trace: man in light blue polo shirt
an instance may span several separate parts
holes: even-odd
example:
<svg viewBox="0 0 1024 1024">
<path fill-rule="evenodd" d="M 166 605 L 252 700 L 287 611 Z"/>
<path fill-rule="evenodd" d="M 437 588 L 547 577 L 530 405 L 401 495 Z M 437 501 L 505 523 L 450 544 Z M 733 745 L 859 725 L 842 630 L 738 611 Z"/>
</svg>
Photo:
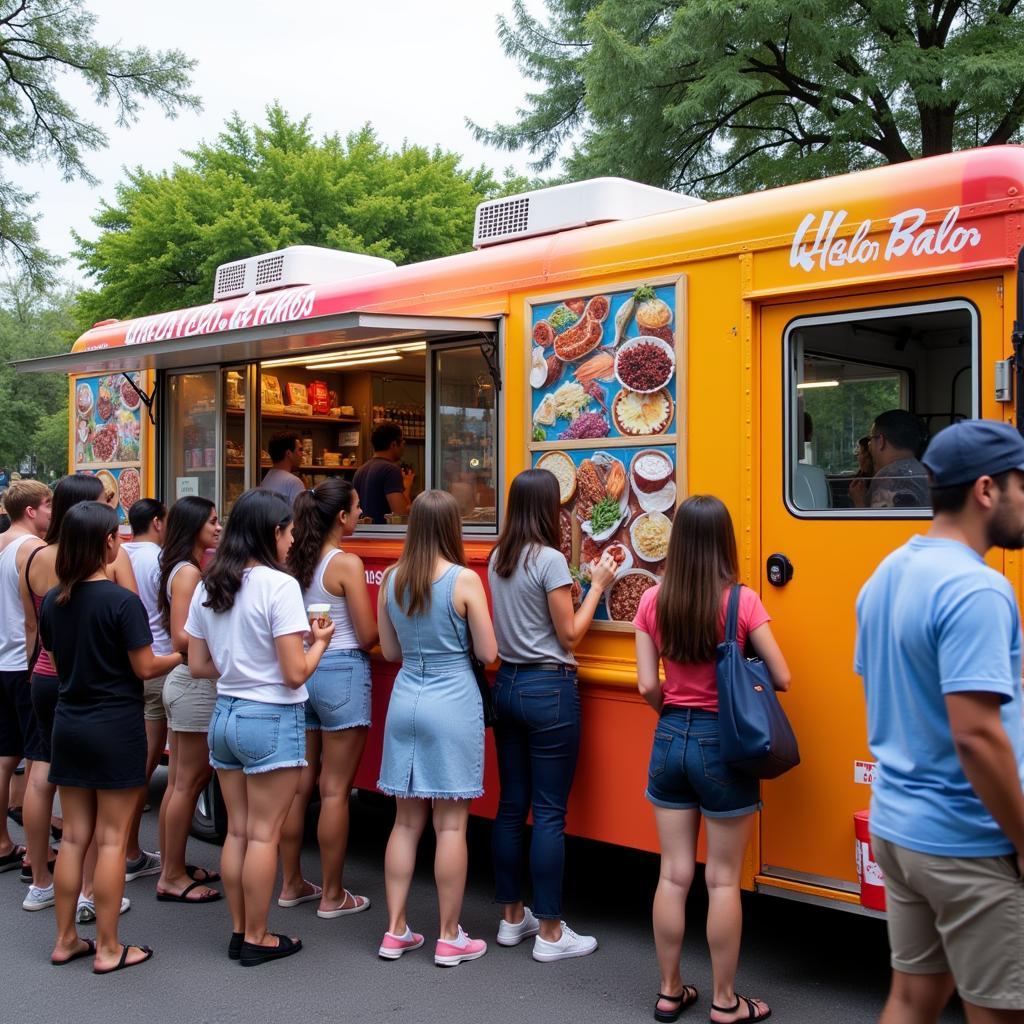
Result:
<svg viewBox="0 0 1024 1024">
<path fill-rule="evenodd" d="M 870 748 L 878 763 L 870 814 L 873 850 L 885 876 L 893 975 L 892 990 L 881 1019 L 884 1024 L 936 1021 L 956 985 L 971 1021 L 1020 1020 L 1024 1005 L 1024 730 L 1021 702 L 1021 626 L 1015 595 L 1007 580 L 983 561 L 990 548 L 1024 549 L 1024 439 L 1009 424 L 973 419 L 947 427 L 934 438 L 922 460 L 929 472 L 934 519 L 926 536 L 916 536 L 881 562 L 858 596 L 855 670 L 864 677 Z"/>
</svg>

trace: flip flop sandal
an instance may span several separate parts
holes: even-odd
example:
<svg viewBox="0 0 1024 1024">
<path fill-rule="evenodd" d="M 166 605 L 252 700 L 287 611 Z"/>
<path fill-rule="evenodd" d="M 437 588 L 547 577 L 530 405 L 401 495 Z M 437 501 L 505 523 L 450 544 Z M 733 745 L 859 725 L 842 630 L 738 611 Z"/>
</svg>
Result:
<svg viewBox="0 0 1024 1024">
<path fill-rule="evenodd" d="M 154 950 L 146 946 L 135 946 L 126 944 L 122 944 L 122 953 L 118 963 L 114 967 L 102 969 L 98 969 L 94 967 L 92 973 L 100 975 L 112 973 L 139 965 L 146 962 L 152 958 Z M 127 958 L 130 948 L 140 949 L 145 955 L 142 959 L 128 963 Z"/>
<path fill-rule="evenodd" d="M 186 874 L 194 881 L 209 883 L 217 882 L 221 881 L 221 875 L 216 871 L 212 871 L 201 866 L 190 865 L 186 865 Z"/>
<path fill-rule="evenodd" d="M 356 896 L 346 889 L 344 898 L 342 902 L 342 907 L 332 910 L 325 911 L 318 909 L 317 916 L 322 919 L 332 919 L 361 912 L 367 910 L 370 905 L 370 898 L 363 896 Z M 348 901 L 350 898 L 353 905 L 349 907 L 344 907 L 344 903 Z"/>
<path fill-rule="evenodd" d="M 244 940 L 244 933 L 240 932 L 232 932 L 228 947 L 228 958 L 237 962 L 240 958 L 242 945 Z"/>
<path fill-rule="evenodd" d="M 222 898 L 222 894 L 214 890 L 202 896 L 194 898 L 189 898 L 188 894 L 199 888 L 205 887 L 206 883 L 201 881 L 194 881 L 178 894 L 156 891 L 156 897 L 157 901 L 191 904 L 203 904 L 215 902 Z"/>
<path fill-rule="evenodd" d="M 9 854 L 0 857 L 0 873 L 22 867 L 22 861 L 27 852 L 26 847 L 19 845 L 15 845 Z"/>
<path fill-rule="evenodd" d="M 240 953 L 240 964 L 244 967 L 257 966 L 261 964 L 293 955 L 302 949 L 301 939 L 293 941 L 290 937 L 272 932 L 278 940 L 278 945 L 274 947 L 269 947 L 257 944 L 253 944 L 243 941 Z"/>
<path fill-rule="evenodd" d="M 763 1013 L 759 1013 L 753 1000 L 744 996 L 737 994 L 737 1000 L 734 1006 L 727 1008 L 712 1004 L 711 1009 L 718 1012 L 728 1014 L 734 1013 L 740 1009 L 741 1002 L 746 1004 L 748 1015 L 737 1019 L 733 1024 L 755 1024 L 768 1019 L 772 1012 L 770 1008 Z"/>
<path fill-rule="evenodd" d="M 63 966 L 76 960 L 90 956 L 94 956 L 96 951 L 96 944 L 94 940 L 87 938 L 82 939 L 86 944 L 86 948 L 78 951 L 66 958 L 61 960 L 55 960 L 51 958 L 51 965 L 56 966 Z"/>
<path fill-rule="evenodd" d="M 682 1012 L 695 1003 L 699 998 L 697 989 L 691 985 L 684 985 L 682 994 L 675 996 L 669 995 L 659 992 L 656 1000 L 678 1003 L 678 1007 L 674 1010 L 668 1011 L 659 1009 L 656 1004 L 654 1015 L 655 1020 L 669 1024 L 678 1020 Z"/>
<path fill-rule="evenodd" d="M 320 900 L 322 893 L 322 887 L 310 882 L 313 888 L 313 892 L 301 896 L 293 899 L 278 898 L 277 902 L 278 906 L 284 908 L 292 908 L 307 903 Z"/>
</svg>

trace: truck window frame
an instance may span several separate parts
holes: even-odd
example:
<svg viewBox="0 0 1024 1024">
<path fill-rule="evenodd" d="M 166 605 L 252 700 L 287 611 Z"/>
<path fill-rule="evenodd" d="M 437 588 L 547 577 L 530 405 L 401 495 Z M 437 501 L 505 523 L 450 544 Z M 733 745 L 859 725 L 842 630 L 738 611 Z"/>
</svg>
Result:
<svg viewBox="0 0 1024 1024">
<path fill-rule="evenodd" d="M 853 307 L 832 313 L 802 315 L 795 317 L 786 324 L 782 340 L 783 432 L 782 496 L 786 510 L 793 518 L 811 520 L 930 520 L 932 515 L 931 509 L 873 509 L 869 508 L 805 509 L 798 507 L 793 499 L 793 474 L 797 427 L 797 415 L 794 332 L 821 325 L 923 314 L 954 310 L 966 311 L 971 321 L 970 359 L 971 383 L 971 419 L 980 416 L 980 381 L 979 366 L 981 323 L 980 311 L 970 299 L 960 297 L 929 302 L 917 302 L 862 308 Z M 911 402 L 916 390 L 913 370 L 909 370 Z M 813 350 L 824 356 L 818 345 Z M 873 361 L 871 365 L 882 365 Z"/>
</svg>

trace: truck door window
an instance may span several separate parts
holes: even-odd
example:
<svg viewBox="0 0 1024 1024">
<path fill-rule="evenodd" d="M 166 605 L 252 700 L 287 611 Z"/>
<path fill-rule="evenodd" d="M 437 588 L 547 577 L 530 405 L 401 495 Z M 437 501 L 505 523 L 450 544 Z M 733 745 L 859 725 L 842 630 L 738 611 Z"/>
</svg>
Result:
<svg viewBox="0 0 1024 1024">
<path fill-rule="evenodd" d="M 951 422 L 977 415 L 976 365 L 979 327 L 977 309 L 963 300 L 918 306 L 854 311 L 795 320 L 787 328 L 785 342 L 787 372 L 786 461 L 786 505 L 798 516 L 926 517 L 930 510 L 926 470 L 920 460 L 932 435 Z"/>
</svg>

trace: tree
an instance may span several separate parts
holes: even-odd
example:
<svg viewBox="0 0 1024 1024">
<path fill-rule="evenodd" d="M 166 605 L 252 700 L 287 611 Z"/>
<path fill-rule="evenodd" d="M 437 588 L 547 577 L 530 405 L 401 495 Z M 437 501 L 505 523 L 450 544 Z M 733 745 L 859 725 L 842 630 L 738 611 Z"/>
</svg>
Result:
<svg viewBox="0 0 1024 1024">
<path fill-rule="evenodd" d="M 264 125 L 249 125 L 235 114 L 215 141 L 184 154 L 187 162 L 157 174 L 135 168 L 118 188 L 115 203 L 103 206 L 93 219 L 101 233 L 94 239 L 77 238 L 77 257 L 98 288 L 79 297 L 80 320 L 86 325 L 105 317 L 128 317 L 210 301 L 217 265 L 294 244 L 327 246 L 385 257 L 401 263 L 454 254 L 470 247 L 476 205 L 503 189 L 486 168 L 463 169 L 457 154 L 405 143 L 397 152 L 386 149 L 368 124 L 342 139 L 336 133 L 315 141 L 309 128 L 309 117 L 294 121 L 277 105 L 272 105 Z M 517 188 L 523 181 L 509 177 L 504 187 Z"/>
<path fill-rule="evenodd" d="M 696 192 L 710 198 L 976 146 L 1001 144 L 1019 139 L 1024 111 L 1024 17 L 1017 0 L 750 0 L 741 5 L 717 0 L 547 0 L 548 22 L 529 15 L 522 0 L 515 0 L 511 19 L 498 19 L 503 49 L 543 88 L 530 95 L 516 122 L 488 128 L 472 125 L 478 137 L 506 150 L 527 147 L 542 171 L 564 155 L 569 178 L 616 173 L 660 186 Z"/>
<path fill-rule="evenodd" d="M 0 466 L 17 469 L 22 459 L 35 455 L 39 476 L 60 475 L 66 471 L 68 450 L 68 380 L 64 374 L 20 374 L 9 365 L 10 361 L 53 354 L 67 350 L 70 339 L 74 336 L 71 293 L 67 291 L 48 296 L 41 294 L 27 278 L 0 287 Z"/>
<path fill-rule="evenodd" d="M 36 164 L 43 160 L 54 160 L 66 179 L 94 180 L 86 165 L 86 155 L 107 145 L 107 136 L 99 126 L 81 115 L 58 89 L 69 76 L 78 76 L 91 90 L 96 105 L 114 108 L 118 126 L 137 121 L 143 101 L 153 100 L 169 118 L 182 109 L 199 109 L 199 99 L 187 91 L 195 62 L 177 50 L 151 51 L 144 47 L 126 49 L 99 42 L 94 36 L 95 17 L 85 9 L 82 0 L 0 0 L 0 154 L 20 164 Z M 35 197 L 0 177 L 0 256 L 29 275 L 35 285 L 48 281 L 56 260 L 40 247 L 32 207 Z"/>
</svg>

